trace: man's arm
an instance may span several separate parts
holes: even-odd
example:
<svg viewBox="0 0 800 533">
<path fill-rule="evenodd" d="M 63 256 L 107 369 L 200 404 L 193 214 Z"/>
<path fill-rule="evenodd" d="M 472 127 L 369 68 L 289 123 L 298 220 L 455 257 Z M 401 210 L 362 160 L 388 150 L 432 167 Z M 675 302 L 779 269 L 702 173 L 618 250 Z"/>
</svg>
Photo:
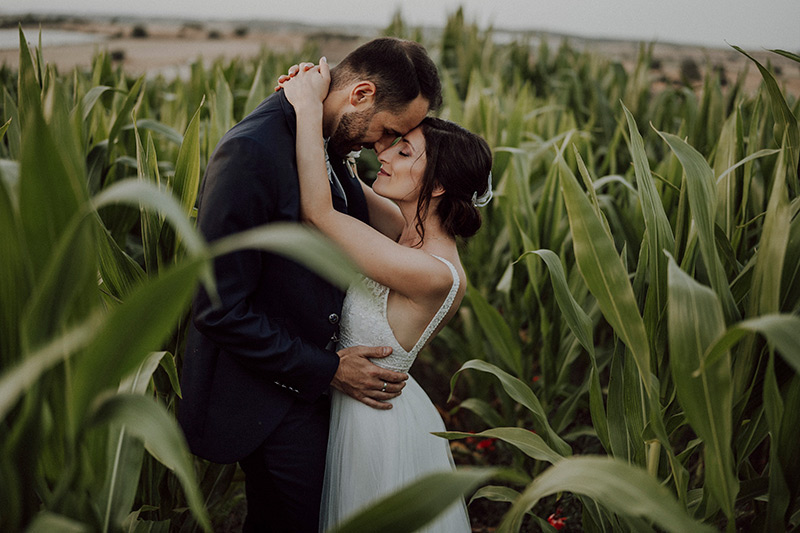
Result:
<svg viewBox="0 0 800 533">
<path fill-rule="evenodd" d="M 193 323 L 202 334 L 244 364 L 277 381 L 307 400 L 312 400 L 326 390 L 338 367 L 338 357 L 288 332 L 284 326 L 253 307 L 253 297 L 261 280 L 268 255 L 256 250 L 242 250 L 215 259 L 214 267 L 220 304 L 215 307 L 202 289 L 193 303 Z M 279 196 L 277 179 L 268 179 L 266 169 L 273 173 L 291 171 L 290 162 L 267 161 L 264 148 L 253 139 L 241 137 L 227 140 L 219 146 L 208 165 L 198 220 L 198 228 L 209 241 L 271 222 Z"/>
</svg>

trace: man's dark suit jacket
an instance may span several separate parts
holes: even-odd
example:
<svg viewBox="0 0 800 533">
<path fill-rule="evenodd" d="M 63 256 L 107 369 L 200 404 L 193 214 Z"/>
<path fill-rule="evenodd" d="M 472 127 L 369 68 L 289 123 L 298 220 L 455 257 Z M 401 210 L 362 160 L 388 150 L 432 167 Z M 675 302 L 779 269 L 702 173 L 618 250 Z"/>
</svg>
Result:
<svg viewBox="0 0 800 533">
<path fill-rule="evenodd" d="M 218 463 L 233 463 L 252 453 L 279 423 L 295 402 L 313 402 L 326 392 L 338 366 L 338 355 L 324 348 L 336 331 L 344 293 L 303 267 L 280 256 L 250 249 L 216 259 L 214 266 L 221 306 L 213 307 L 205 291 L 199 290 L 193 302 L 181 380 L 183 396 L 177 416 L 193 453 Z M 280 221 L 297 221 L 299 216 L 299 192 L 295 152 L 296 115 L 281 90 L 265 100 L 221 139 L 210 160 L 198 196 L 198 227 L 208 241 L 257 226 Z M 340 158 L 330 158 L 347 196 L 348 213 L 367 222 L 366 202 L 357 180 L 350 176 Z M 334 207 L 343 212 L 345 204 L 339 193 L 333 191 Z"/>
</svg>

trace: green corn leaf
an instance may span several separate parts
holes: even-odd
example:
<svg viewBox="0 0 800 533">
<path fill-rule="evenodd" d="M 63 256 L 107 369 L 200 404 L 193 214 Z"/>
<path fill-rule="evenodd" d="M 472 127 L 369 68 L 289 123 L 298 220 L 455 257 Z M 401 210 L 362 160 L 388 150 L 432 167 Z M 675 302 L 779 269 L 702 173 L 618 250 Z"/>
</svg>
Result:
<svg viewBox="0 0 800 533">
<path fill-rule="evenodd" d="M 785 253 L 784 264 L 784 270 L 782 274 L 782 286 L 781 291 L 782 295 L 781 310 L 800 309 L 800 217 L 794 216 L 791 223 L 789 234 L 788 245 Z M 800 202 L 796 198 L 792 203 L 792 212 L 798 212 L 796 211 L 800 206 Z"/>
<path fill-rule="evenodd" d="M 470 492 L 480 483 L 495 473 L 494 469 L 471 469 L 430 474 L 400 489 L 396 492 L 380 500 L 336 528 L 331 533 L 398 533 L 414 531 L 431 521 L 459 499 Z"/>
<path fill-rule="evenodd" d="M 6 368 L 16 359 L 20 351 L 18 324 L 33 288 L 32 273 L 28 262 L 27 251 L 23 240 L 16 206 L 6 183 L 3 179 L 0 183 L 0 367 Z"/>
<path fill-rule="evenodd" d="M 471 287 L 467 291 L 467 297 L 482 329 L 492 347 L 506 366 L 517 375 L 522 375 L 522 357 L 519 343 L 515 341 L 509 326 L 497 310 L 489 304 L 480 292 Z"/>
<path fill-rule="evenodd" d="M 601 180 L 593 181 L 588 169 L 581 155 L 577 146 L 573 144 L 573 151 L 578 167 L 579 173 L 589 194 L 592 205 L 598 217 L 602 220 L 603 216 L 601 211 L 599 202 L 596 191 L 602 186 Z M 626 181 L 620 177 L 616 176 L 626 186 L 632 189 L 635 195 L 637 191 Z M 610 231 L 606 223 L 606 228 L 610 235 Z M 605 177 L 608 179 L 614 177 Z"/>
<path fill-rule="evenodd" d="M 475 398 L 468 398 L 460 403 L 458 407 L 460 409 L 466 409 L 474 413 L 479 417 L 489 426 L 495 427 L 503 425 L 503 420 L 501 416 L 488 402 Z"/>
<path fill-rule="evenodd" d="M 677 136 L 661 132 L 657 132 L 667 143 L 683 165 L 688 191 L 688 197 L 693 219 L 697 226 L 701 252 L 713 288 L 723 306 L 726 318 L 729 322 L 738 319 L 740 315 L 732 296 L 728 282 L 717 251 L 715 232 L 716 207 L 717 203 L 716 186 L 713 171 L 701 154 Z"/>
<path fill-rule="evenodd" d="M 763 149 L 751 154 L 737 162 L 728 168 L 719 175 L 716 180 L 717 184 L 718 184 L 731 173 L 741 166 L 760 158 L 776 154 L 781 151 L 778 149 Z"/>
<path fill-rule="evenodd" d="M 134 503 L 138 486 L 138 481 L 144 458 L 144 446 L 140 439 L 136 438 L 128 431 L 126 426 L 116 423 L 110 423 L 107 453 L 107 473 L 105 483 L 98 495 L 94 498 L 102 515 L 103 525 L 101 531 L 106 532 L 116 530 L 122 525 Z"/>
<path fill-rule="evenodd" d="M 6 132 L 9 128 L 11 125 L 13 119 L 9 118 L 1 127 L 0 125 L 0 141 L 2 141 L 3 137 L 4 137 Z"/>
<path fill-rule="evenodd" d="M 268 95 L 267 90 L 268 90 L 263 79 L 263 65 L 259 63 L 245 103 L 243 114 L 245 116 L 254 110 Z"/>
<path fill-rule="evenodd" d="M 281 254 L 302 264 L 345 290 L 350 284 L 359 279 L 355 265 L 335 244 L 319 232 L 301 224 L 289 223 L 272 223 L 219 239 L 210 244 L 209 256 L 216 257 L 241 249 L 259 249 Z"/>
<path fill-rule="evenodd" d="M 38 278 L 50 259 L 51 252 L 88 197 L 85 174 L 75 163 L 79 156 L 69 152 L 74 144 L 58 140 L 59 136 L 73 136 L 73 131 L 62 129 L 66 120 L 53 118 L 61 125 L 47 125 L 38 102 L 30 102 L 22 134 L 22 148 L 19 181 L 19 211 L 26 245 L 35 277 Z M 67 112 L 56 105 L 53 111 L 55 116 Z M 28 91 L 36 91 L 29 86 Z"/>
<path fill-rule="evenodd" d="M 102 223 L 94 223 L 95 242 L 97 242 L 100 274 L 103 288 L 113 297 L 121 302 L 128 293 L 146 279 L 146 274 L 137 262 L 121 249 L 108 230 Z"/>
<path fill-rule="evenodd" d="M 86 121 L 93 110 L 95 105 L 106 92 L 115 90 L 112 87 L 100 85 L 92 88 L 86 93 L 81 101 L 82 116 L 82 120 Z"/>
<path fill-rule="evenodd" d="M 161 122 L 151 119 L 137 119 L 135 125 L 132 123 L 124 125 L 121 131 L 128 131 L 133 129 L 142 130 L 158 134 L 167 140 L 177 145 L 181 145 L 183 141 L 183 136 L 173 128 Z"/>
<path fill-rule="evenodd" d="M 477 490 L 470 499 L 470 503 L 475 500 L 483 498 L 491 501 L 511 503 L 519 497 L 520 493 L 514 489 L 504 486 L 484 486 Z"/>
<path fill-rule="evenodd" d="M 97 313 L 68 329 L 34 351 L 27 354 L 25 358 L 13 367 L 6 369 L 0 377 L 0 420 L 4 420 L 9 411 L 16 405 L 25 394 L 47 371 L 90 344 L 96 336 L 99 329 L 103 325 L 104 317 Z"/>
<path fill-rule="evenodd" d="M 173 190 L 176 197 L 180 199 L 180 202 L 188 217 L 194 207 L 200 180 L 200 114 L 205 101 L 204 99 L 192 117 L 185 131 L 178 155 L 175 168 L 175 176 L 173 182 Z"/>
<path fill-rule="evenodd" d="M 713 172 L 718 176 L 716 183 L 716 198 L 718 202 L 715 221 L 728 240 L 733 238 L 736 225 L 736 202 L 741 186 L 741 181 L 742 170 L 737 174 L 731 174 L 734 170 L 744 164 L 740 160 L 737 165 L 737 160 L 741 155 L 742 146 L 739 142 L 739 130 L 738 126 L 741 119 L 740 110 L 737 106 L 725 121 L 719 138 L 717 142 L 717 150 L 714 156 Z"/>
<path fill-rule="evenodd" d="M 646 462 L 646 447 L 643 433 L 646 421 L 641 379 L 637 375 L 637 371 L 627 356 L 624 344 L 618 344 L 613 355 L 608 383 L 608 412 L 607 416 L 609 449 L 615 457 L 624 459 L 633 464 L 644 466 Z"/>
<path fill-rule="evenodd" d="M 215 81 L 214 90 L 209 99 L 209 106 L 210 118 L 207 141 L 209 152 L 213 149 L 225 133 L 232 127 L 234 122 L 233 113 L 233 95 L 230 87 L 221 69 L 217 69 L 215 75 Z"/>
<path fill-rule="evenodd" d="M 174 418 L 155 400 L 140 395 L 116 394 L 105 399 L 97 405 L 89 420 L 90 425 L 116 424 L 124 426 L 129 433 L 143 442 L 147 450 L 158 460 L 173 471 L 180 481 L 187 499 L 191 511 L 205 531 L 211 531 L 210 521 L 206 510 L 203 506 L 203 500 L 196 481 L 192 459 L 183 435 Z"/>
<path fill-rule="evenodd" d="M 590 412 L 594 428 L 598 438 L 607 452 L 611 452 L 610 441 L 610 435 L 608 419 L 603 400 L 603 394 L 599 376 L 599 370 L 593 365 L 590 374 L 590 396 L 589 400 Z"/>
<path fill-rule="evenodd" d="M 562 160 L 559 166 L 561 173 L 561 184 L 572 234 L 577 265 L 589 289 L 595 297 L 604 316 L 633 354 L 641 378 L 649 392 L 650 382 L 650 349 L 643 319 L 639 312 L 627 272 L 610 238 L 578 183 L 575 177 Z"/>
<path fill-rule="evenodd" d="M 91 198 L 93 207 L 98 210 L 104 207 L 116 204 L 123 204 L 138 208 L 142 206 L 163 216 L 175 229 L 191 254 L 195 256 L 205 253 L 205 245 L 202 238 L 188 219 L 179 204 L 169 195 L 152 183 L 135 179 L 126 179 L 118 182 Z"/>
<path fill-rule="evenodd" d="M 534 430 L 540 435 L 544 435 L 547 443 L 558 453 L 563 456 L 571 455 L 571 448 L 555 432 L 550 425 L 546 414 L 539 400 L 530 388 L 520 380 L 497 367 L 484 361 L 478 360 L 471 360 L 464 363 L 451 379 L 451 395 L 458 376 L 463 371 L 471 369 L 491 374 L 499 380 L 505 391 L 513 399 L 529 410 L 534 418 Z"/>
<path fill-rule="evenodd" d="M 785 146 L 787 162 L 787 168 L 791 170 L 791 174 L 782 174 L 779 179 L 784 179 L 794 175 L 796 179 L 790 179 L 789 187 L 794 196 L 798 193 L 798 188 L 795 169 L 797 169 L 800 152 L 800 130 L 797 119 L 787 103 L 777 82 L 772 73 L 753 57 L 737 46 L 732 47 L 755 63 L 759 70 L 766 86 L 770 105 L 775 122 L 775 134 L 777 142 L 783 142 Z"/>
<path fill-rule="evenodd" d="M 730 520 L 734 519 L 734 507 L 738 486 L 731 445 L 732 437 L 732 425 L 733 395 L 730 357 L 726 354 L 721 357 L 702 374 L 696 377 L 692 373 L 699 366 L 708 347 L 724 332 L 725 324 L 720 303 L 714 292 L 696 282 L 679 268 L 671 258 L 669 264 L 669 306 L 668 323 L 670 358 L 670 365 L 678 399 L 691 426 L 704 442 L 705 486 Z"/>
<path fill-rule="evenodd" d="M 800 55 L 787 51 L 779 49 L 773 49 L 769 51 L 771 51 L 778 54 L 793 60 L 797 62 L 800 62 Z"/>
<path fill-rule="evenodd" d="M 131 112 L 140 96 L 140 92 L 144 83 L 144 76 L 140 76 L 131 88 L 126 97 L 114 120 L 108 136 L 109 156 L 113 153 L 113 148 L 121 131 L 131 116 Z"/>
<path fill-rule="evenodd" d="M 24 350 L 38 347 L 73 322 L 86 316 L 94 304 L 97 270 L 96 254 L 88 219 L 76 218 L 65 231 L 61 239 L 54 247 L 49 261 L 43 270 L 39 281 L 34 287 L 24 315 L 20 323 Z"/>
<path fill-rule="evenodd" d="M 26 533 L 51 533 L 55 531 L 62 533 L 88 533 L 93 530 L 90 525 L 78 521 L 71 518 L 48 511 L 41 511 L 26 529 Z"/>
<path fill-rule="evenodd" d="M 102 187 L 105 173 L 107 170 L 106 166 L 108 162 L 108 145 L 106 141 L 102 140 L 92 146 L 86 158 L 87 176 L 87 182 L 90 195 L 96 194 Z"/>
<path fill-rule="evenodd" d="M 592 182 L 594 191 L 598 191 L 610 184 L 619 184 L 628 190 L 631 194 L 635 195 L 639 194 L 635 187 L 622 176 L 618 175 L 607 175 L 609 176 L 604 176 Z"/>
<path fill-rule="evenodd" d="M 782 299 L 781 289 L 784 264 L 789 247 L 792 213 L 787 194 L 785 177 L 787 173 L 786 163 L 788 137 L 784 135 L 784 142 L 775 167 L 774 177 L 755 259 L 755 263 L 751 275 L 747 306 L 747 316 L 756 317 L 780 312 Z M 752 338 L 748 338 L 741 350 L 734 372 L 734 394 L 738 397 L 750 390 L 759 355 L 759 351 Z"/>
<path fill-rule="evenodd" d="M 213 508 L 229 496 L 229 489 L 233 481 L 238 469 L 238 464 L 219 464 L 206 462 L 204 471 L 201 477 L 200 485 L 201 493 L 205 495 L 204 506 L 213 515 L 215 514 Z M 189 516 L 182 526 L 179 533 L 186 533 L 196 531 L 197 523 L 193 516 Z"/>
<path fill-rule="evenodd" d="M 17 90 L 19 102 L 19 114 L 23 124 L 27 124 L 29 114 L 40 112 L 41 106 L 41 92 L 42 90 L 41 81 L 33 62 L 33 58 L 20 24 L 19 31 L 19 41 L 20 45 L 19 66 Z"/>
<path fill-rule="evenodd" d="M 792 215 L 786 188 L 786 168 L 788 152 L 785 142 L 776 167 L 775 175 L 762 230 L 751 288 L 749 311 L 750 316 L 755 316 L 779 312 L 781 303 L 781 279 L 785 257 L 788 246 Z"/>
<path fill-rule="evenodd" d="M 698 375 L 724 357 L 731 348 L 745 336 L 752 333 L 759 333 L 763 335 L 771 346 L 776 349 L 787 362 L 800 374 L 800 331 L 800 317 L 793 315 L 766 315 L 740 322 L 732 326 L 713 344 L 709 346 L 699 368 L 695 371 L 694 375 Z"/>
<path fill-rule="evenodd" d="M 21 143 L 21 129 L 20 118 L 17 105 L 14 99 L 9 93 L 8 88 L 4 87 L 2 93 L 2 100 L 5 116 L 9 117 L 7 122 L 5 138 L 8 146 L 8 157 L 16 162 L 19 158 Z"/>
<path fill-rule="evenodd" d="M 133 513 L 127 518 L 123 527 L 125 531 L 136 533 L 169 533 L 170 529 L 170 520 L 148 520 L 137 517 L 133 518 Z M 146 506 L 143 506 L 142 511 L 156 511 L 157 509 L 150 509 Z M 183 508 L 179 508 L 178 511 L 183 511 Z"/>
<path fill-rule="evenodd" d="M 592 336 L 592 322 L 574 298 L 569 290 L 562 264 L 558 256 L 552 251 L 545 249 L 525 252 L 521 258 L 530 254 L 539 256 L 544 261 L 548 268 L 557 301 L 566 321 L 573 333 L 584 348 L 590 354 L 591 358 L 595 359 L 595 351 Z"/>
<path fill-rule="evenodd" d="M 777 447 L 777 461 L 789 486 L 788 494 L 790 503 L 799 490 L 797 480 L 800 479 L 800 460 L 797 453 L 797 445 L 800 440 L 800 410 L 794 407 L 800 404 L 800 375 L 795 374 L 782 385 L 781 390 L 786 407 L 783 412 L 779 430 L 771 429 L 772 440 L 769 447 Z M 784 514 L 784 528 L 790 529 L 790 524 L 797 518 L 797 508 L 790 506 L 789 511 Z"/>
<path fill-rule="evenodd" d="M 662 530 L 677 533 L 712 533 L 714 528 L 695 521 L 675 499 L 670 492 L 644 470 L 615 459 L 589 456 L 577 456 L 563 459 L 537 477 L 523 492 L 506 515 L 498 529 L 498 533 L 510 533 L 518 531 L 525 513 L 543 497 L 562 492 L 570 492 L 589 497 L 601 506 L 623 517 L 641 517 L 656 524 Z"/>
<path fill-rule="evenodd" d="M 163 217 L 160 213 L 149 210 L 144 206 L 140 206 L 140 215 L 141 235 L 144 258 L 145 270 L 152 275 L 157 272 L 161 263 L 160 244 L 160 238 L 163 226 Z M 135 134 L 137 158 L 137 173 L 140 181 L 153 183 L 161 188 L 161 182 L 155 146 L 151 134 L 146 135 L 146 146 L 142 145 L 138 128 L 134 128 Z"/>
<path fill-rule="evenodd" d="M 168 353 L 165 357 L 161 358 L 159 364 L 160 366 L 168 376 L 173 392 L 180 398 L 182 398 L 182 393 L 178 371 L 175 361 L 175 357 Z"/>
<path fill-rule="evenodd" d="M 641 135 L 639 134 L 635 120 L 630 112 L 623 104 L 622 106 L 629 126 L 630 144 L 631 155 L 634 163 L 635 174 L 639 193 L 639 198 L 644 216 L 646 230 L 649 236 L 648 240 L 650 264 L 650 290 L 655 290 L 656 295 L 655 300 L 658 312 L 665 308 L 666 304 L 667 270 L 666 258 L 660 252 L 665 249 L 672 252 L 675 246 L 674 237 L 662 203 L 655 186 Z"/>
<path fill-rule="evenodd" d="M 73 402 L 69 405 L 76 419 L 83 415 L 89 405 L 99 393 L 110 388 L 116 389 L 121 379 L 136 368 L 153 348 L 158 346 L 168 337 L 187 307 L 204 264 L 201 260 L 186 261 L 138 288 L 129 295 L 125 302 L 111 312 L 86 352 L 74 363 L 74 380 L 84 385 L 73 390 Z M 137 324 L 138 328 L 131 328 L 130 324 Z"/>
<path fill-rule="evenodd" d="M 790 492 L 788 483 L 781 464 L 780 447 L 782 423 L 785 413 L 785 405 L 778 385 L 774 367 L 774 356 L 770 353 L 764 380 L 763 403 L 770 435 L 768 496 L 767 507 L 765 514 L 765 531 L 772 531 L 786 530 L 785 515 L 790 503 Z M 792 405 L 793 410 L 797 409 Z"/>
<path fill-rule="evenodd" d="M 149 354 L 141 363 L 134 372 L 124 378 L 120 384 L 119 389 L 119 393 L 138 394 L 144 394 L 156 369 L 159 367 L 164 359 L 172 359 L 171 353 L 164 351 L 157 351 Z"/>
<path fill-rule="evenodd" d="M 565 457 L 551 449 L 539 435 L 527 429 L 516 427 L 497 427 L 477 433 L 468 433 L 452 431 L 446 432 L 435 432 L 432 434 L 446 438 L 449 440 L 472 437 L 495 438 L 511 444 L 530 457 L 541 461 L 545 461 L 554 464 Z"/>
<path fill-rule="evenodd" d="M 103 512 L 103 532 L 121 526 L 133 505 L 139 483 L 138 477 L 143 460 L 144 444 L 130 433 L 125 425 L 111 424 L 109 435 L 107 475 L 105 485 L 97 497 L 98 507 Z M 171 355 L 164 351 L 151 353 L 139 366 L 135 372 L 125 378 L 120 385 L 119 393 L 143 395 L 155 370 L 163 359 L 171 359 Z"/>
<path fill-rule="evenodd" d="M 229 464 L 223 465 L 212 463 L 208 463 L 201 481 L 201 487 L 202 493 L 206 495 L 204 505 L 208 510 L 223 500 L 228 490 L 236 475 L 238 465 L 234 464 Z"/>
</svg>

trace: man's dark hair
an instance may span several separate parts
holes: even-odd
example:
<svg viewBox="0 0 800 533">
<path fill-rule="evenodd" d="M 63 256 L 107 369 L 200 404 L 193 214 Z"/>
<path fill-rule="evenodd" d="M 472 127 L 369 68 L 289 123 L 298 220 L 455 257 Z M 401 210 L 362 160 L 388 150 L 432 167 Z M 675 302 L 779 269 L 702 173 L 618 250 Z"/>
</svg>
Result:
<svg viewBox="0 0 800 533">
<path fill-rule="evenodd" d="M 387 37 L 375 39 L 364 44 L 349 54 L 331 70 L 332 82 L 331 89 L 339 89 L 358 79 L 365 79 L 373 82 L 376 87 L 375 109 L 399 113 L 420 94 L 427 100 L 431 111 L 438 109 L 442 102 L 442 90 L 436 67 L 423 46 L 417 42 Z"/>
</svg>

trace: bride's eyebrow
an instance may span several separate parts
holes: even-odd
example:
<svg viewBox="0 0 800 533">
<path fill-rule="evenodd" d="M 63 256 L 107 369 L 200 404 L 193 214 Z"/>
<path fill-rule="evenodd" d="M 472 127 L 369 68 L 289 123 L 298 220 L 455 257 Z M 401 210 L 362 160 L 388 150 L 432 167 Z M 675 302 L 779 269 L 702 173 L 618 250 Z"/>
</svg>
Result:
<svg viewBox="0 0 800 533">
<path fill-rule="evenodd" d="M 403 137 L 402 140 L 402 141 L 413 149 L 411 150 L 417 153 L 419 152 L 418 148 L 411 143 L 407 138 Z"/>
</svg>

